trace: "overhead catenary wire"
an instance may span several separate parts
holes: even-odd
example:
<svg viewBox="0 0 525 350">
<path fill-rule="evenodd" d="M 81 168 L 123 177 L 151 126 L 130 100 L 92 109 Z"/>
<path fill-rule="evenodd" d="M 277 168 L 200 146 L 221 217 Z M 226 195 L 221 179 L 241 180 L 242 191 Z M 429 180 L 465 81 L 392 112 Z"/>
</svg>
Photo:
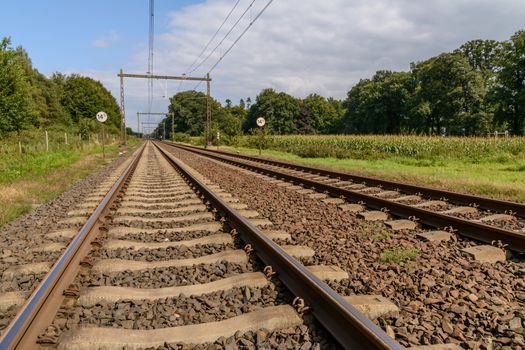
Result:
<svg viewBox="0 0 525 350">
<path fill-rule="evenodd" d="M 188 73 L 192 73 L 203 65 L 211 56 L 222 44 L 228 37 L 235 28 L 248 12 L 251 8 L 255 2 L 257 0 L 253 0 L 250 4 L 244 11 L 241 15 L 224 36 L 221 40 L 214 48 L 198 65 L 188 72 Z"/>
<path fill-rule="evenodd" d="M 233 7 L 228 14 L 219 27 L 215 32 L 211 38 L 190 66 L 185 70 L 185 74 L 186 74 L 192 69 L 195 64 L 201 57 L 215 38 L 231 15 L 241 0 L 237 0 L 234 5 Z"/>
<path fill-rule="evenodd" d="M 269 0 L 268 2 L 255 17 L 248 25 L 235 41 L 232 44 L 224 53 L 219 59 L 211 68 L 208 72 L 208 74 L 212 72 L 215 68 L 230 51 L 244 35 L 255 22 L 269 6 L 273 1 L 274 0 Z"/>
<path fill-rule="evenodd" d="M 185 71 L 185 72 L 181 74 L 184 76 L 188 74 L 189 74 L 189 70 L 192 69 L 195 64 L 201 57 L 206 50 L 213 41 L 233 12 L 236 8 L 240 1 L 241 0 L 237 0 L 232 8 L 229 12 L 226 17 L 205 46 L 199 54 L 192 63 Z M 181 80 L 177 89 L 177 93 L 179 92 L 185 80 Z"/>
<path fill-rule="evenodd" d="M 231 50 L 240 40 L 244 35 L 265 11 L 273 1 L 274 0 L 269 0 L 267 4 L 260 10 L 254 18 L 243 31 L 232 44 L 223 54 L 210 69 L 208 72 L 208 74 L 212 72 L 222 60 Z M 200 86 L 201 81 L 192 89 L 195 90 Z"/>
</svg>

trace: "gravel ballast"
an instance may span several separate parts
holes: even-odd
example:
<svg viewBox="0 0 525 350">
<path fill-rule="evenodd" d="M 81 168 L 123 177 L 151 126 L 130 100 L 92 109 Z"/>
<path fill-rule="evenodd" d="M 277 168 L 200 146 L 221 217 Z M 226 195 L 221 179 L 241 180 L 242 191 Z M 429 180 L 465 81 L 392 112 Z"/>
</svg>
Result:
<svg viewBox="0 0 525 350">
<path fill-rule="evenodd" d="M 415 236 L 416 231 L 395 232 L 378 223 L 368 223 L 349 213 L 344 213 L 334 205 L 326 204 L 293 191 L 284 189 L 260 178 L 190 153 L 165 146 L 169 151 L 226 191 L 238 197 L 251 208 L 255 209 L 274 223 L 276 228 L 291 233 L 294 243 L 307 245 L 316 251 L 315 263 L 336 264 L 350 274 L 349 280 L 331 284 L 340 294 L 381 294 L 396 303 L 401 309 L 400 313 L 384 316 L 376 321 L 386 330 L 392 330 L 397 340 L 404 346 L 443 343 L 457 343 L 466 348 L 474 349 L 493 346 L 505 349 L 514 349 L 525 346 L 522 333 L 525 319 L 525 263 L 516 259 L 492 265 L 473 261 L 459 250 L 478 243 L 458 237 L 449 242 L 436 245 L 419 240 Z M 397 263 L 384 261 L 386 251 L 415 251 L 415 257 Z"/>
</svg>

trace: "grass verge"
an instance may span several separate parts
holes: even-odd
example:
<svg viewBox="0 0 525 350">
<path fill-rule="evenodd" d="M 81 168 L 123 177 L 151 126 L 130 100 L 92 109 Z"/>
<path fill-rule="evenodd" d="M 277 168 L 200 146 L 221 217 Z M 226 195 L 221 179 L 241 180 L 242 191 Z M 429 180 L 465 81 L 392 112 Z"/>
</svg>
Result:
<svg viewBox="0 0 525 350">
<path fill-rule="evenodd" d="M 34 207 L 53 199 L 65 191 L 76 181 L 83 178 L 118 156 L 119 150 L 118 146 L 114 144 L 106 147 L 106 159 L 103 158 L 101 147 L 96 145 L 87 146 L 81 149 L 64 150 L 52 153 L 44 153 L 28 154 L 20 156 L 16 155 L 3 155 L 0 159 L 0 227 L 22 215 L 31 211 Z M 128 147 L 132 147 L 138 141 L 132 141 Z"/>
<path fill-rule="evenodd" d="M 382 179 L 438 188 L 454 191 L 525 203 L 525 160 L 519 157 L 513 158 L 503 157 L 499 159 L 490 158 L 478 160 L 473 162 L 466 158 L 456 159 L 415 158 L 406 156 L 394 156 L 382 159 L 332 158 L 314 158 L 302 157 L 286 152 L 271 150 L 263 150 L 262 156 L 308 166 L 319 167 L 358 175 L 376 177 Z M 220 147 L 224 150 L 234 151 L 247 155 L 258 155 L 258 149 L 239 147 Z"/>
</svg>

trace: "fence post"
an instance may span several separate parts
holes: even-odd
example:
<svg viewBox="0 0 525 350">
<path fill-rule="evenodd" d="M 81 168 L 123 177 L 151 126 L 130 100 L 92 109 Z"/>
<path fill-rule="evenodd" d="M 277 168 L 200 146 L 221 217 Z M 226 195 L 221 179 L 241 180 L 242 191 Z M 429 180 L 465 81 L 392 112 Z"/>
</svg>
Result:
<svg viewBox="0 0 525 350">
<path fill-rule="evenodd" d="M 21 156 L 22 152 L 22 144 L 20 139 L 18 143 L 19 147 L 19 153 Z"/>
<path fill-rule="evenodd" d="M 68 145 L 68 141 L 67 132 L 64 133 L 65 141 L 65 145 Z"/>
<path fill-rule="evenodd" d="M 48 136 L 48 132 L 46 129 L 45 134 L 46 150 L 46 152 L 49 152 L 49 141 Z"/>
</svg>

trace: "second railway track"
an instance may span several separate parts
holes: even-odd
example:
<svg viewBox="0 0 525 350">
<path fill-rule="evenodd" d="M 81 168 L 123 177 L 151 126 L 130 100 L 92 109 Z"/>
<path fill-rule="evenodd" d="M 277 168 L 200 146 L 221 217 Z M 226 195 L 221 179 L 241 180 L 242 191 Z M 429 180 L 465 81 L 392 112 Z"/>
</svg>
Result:
<svg viewBox="0 0 525 350">
<path fill-rule="evenodd" d="M 499 241 L 508 246 L 508 249 L 525 254 L 525 205 L 521 204 L 409 185 L 361 177 L 319 169 L 299 166 L 260 158 L 236 155 L 230 153 L 168 143 L 171 146 L 178 147 L 214 159 L 290 182 L 303 188 L 307 191 L 312 190 L 338 198 L 342 204 L 348 201 L 355 204 L 341 206 L 346 210 L 361 212 L 372 220 L 386 220 L 387 212 L 395 216 L 411 220 L 416 220 L 431 227 L 456 231 L 460 234 L 488 244 Z M 396 223 L 399 225 L 414 226 L 405 221 Z M 366 208 L 373 209 L 367 213 Z M 437 235 L 447 235 L 443 232 Z M 383 215 L 377 211 L 384 211 Z"/>
</svg>

